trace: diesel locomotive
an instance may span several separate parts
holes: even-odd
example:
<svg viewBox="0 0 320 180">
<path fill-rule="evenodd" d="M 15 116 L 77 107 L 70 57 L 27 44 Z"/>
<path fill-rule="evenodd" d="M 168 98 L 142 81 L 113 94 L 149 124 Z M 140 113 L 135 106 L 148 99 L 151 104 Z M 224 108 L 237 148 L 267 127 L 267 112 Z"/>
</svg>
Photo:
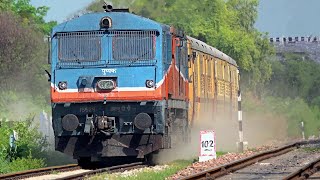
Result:
<svg viewBox="0 0 320 180">
<path fill-rule="evenodd" d="M 142 158 L 161 149 L 166 149 L 183 142 L 188 142 L 190 127 L 201 121 L 201 114 L 208 112 L 210 117 L 215 118 L 215 114 L 219 112 L 233 116 L 237 105 L 237 96 L 239 88 L 239 76 L 236 62 L 225 54 L 201 41 L 188 36 L 174 28 L 131 13 L 123 9 L 114 9 L 107 5 L 106 12 L 86 14 L 58 25 L 52 29 L 50 48 L 50 57 L 52 77 L 51 84 L 52 117 L 56 150 L 72 156 L 81 163 L 93 161 L 101 161 L 112 158 L 127 157 Z"/>
</svg>

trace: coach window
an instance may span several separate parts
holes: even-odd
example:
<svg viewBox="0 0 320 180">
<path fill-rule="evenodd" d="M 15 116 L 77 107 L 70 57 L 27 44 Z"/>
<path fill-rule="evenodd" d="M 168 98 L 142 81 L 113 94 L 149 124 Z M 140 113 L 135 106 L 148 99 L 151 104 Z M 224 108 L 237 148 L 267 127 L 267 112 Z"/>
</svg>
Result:
<svg viewBox="0 0 320 180">
<path fill-rule="evenodd" d="M 198 87 L 198 73 L 199 75 L 198 68 L 198 56 L 199 55 L 195 54 L 194 59 L 194 76 L 193 77 L 195 89 L 199 88 Z M 197 92 L 196 90 L 195 92 Z"/>
<path fill-rule="evenodd" d="M 213 62 L 212 58 L 208 56 L 209 63 L 208 70 L 208 85 L 209 91 L 207 91 L 211 94 L 213 88 L 212 87 L 212 80 L 213 74 L 212 70 L 214 70 L 212 68 Z"/>
<path fill-rule="evenodd" d="M 224 68 L 224 74 L 225 72 L 224 76 L 224 80 L 228 82 L 229 80 L 229 74 L 228 69 L 228 65 L 225 65 Z"/>
<path fill-rule="evenodd" d="M 222 65 L 222 73 L 223 71 L 222 75 L 223 73 L 222 79 L 225 80 L 225 65 Z"/>
<path fill-rule="evenodd" d="M 230 68 L 229 70 L 230 76 L 230 82 L 233 83 L 234 82 L 233 79 L 233 72 Z"/>
<path fill-rule="evenodd" d="M 228 82 L 232 81 L 231 80 L 231 76 L 230 65 L 227 66 L 228 78 Z"/>
<path fill-rule="evenodd" d="M 235 73 L 235 84 L 237 88 L 238 85 L 238 73 L 236 68 Z"/>
<path fill-rule="evenodd" d="M 228 81 L 228 76 L 227 65 L 224 65 L 224 80 L 227 81 Z"/>
<path fill-rule="evenodd" d="M 208 64 L 206 55 L 203 55 L 204 64 L 203 65 L 204 70 L 202 71 L 204 71 L 203 74 L 206 75 L 207 73 L 207 66 Z"/>
<path fill-rule="evenodd" d="M 201 92 L 203 92 L 203 84 L 204 86 L 203 77 L 204 72 L 203 68 L 203 64 L 204 58 L 203 60 L 203 55 L 201 55 L 199 56 L 200 64 L 200 70 L 199 74 L 200 78 L 200 84 Z"/>
<path fill-rule="evenodd" d="M 223 66 L 221 60 L 219 63 L 218 69 L 219 67 L 218 72 L 219 72 L 218 76 L 221 81 L 223 78 Z"/>
<path fill-rule="evenodd" d="M 215 78 L 217 78 L 217 65 L 218 65 L 216 60 L 214 60 L 214 71 L 215 75 L 214 73 Z"/>
<path fill-rule="evenodd" d="M 217 74 L 217 78 L 220 79 L 222 77 L 221 68 L 221 63 L 218 59 L 217 61 L 217 68 L 216 66 L 217 72 L 216 70 Z"/>
</svg>

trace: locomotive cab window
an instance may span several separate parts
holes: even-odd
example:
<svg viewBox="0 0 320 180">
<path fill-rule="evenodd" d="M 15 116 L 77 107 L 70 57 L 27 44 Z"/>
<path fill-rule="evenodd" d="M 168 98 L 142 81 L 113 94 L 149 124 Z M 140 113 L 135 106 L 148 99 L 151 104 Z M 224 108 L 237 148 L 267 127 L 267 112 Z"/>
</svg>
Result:
<svg viewBox="0 0 320 180">
<path fill-rule="evenodd" d="M 155 31 L 119 31 L 114 33 L 114 35 L 112 39 L 112 56 L 114 60 L 130 60 L 128 61 L 135 60 L 135 61 L 142 60 L 152 60 L 155 58 L 156 48 L 156 42 L 157 32 Z"/>
<path fill-rule="evenodd" d="M 58 50 L 58 56 L 60 61 L 97 61 L 101 59 L 101 42 L 102 32 L 72 32 L 68 33 L 59 33 L 57 34 L 58 44 L 59 49 Z"/>
</svg>

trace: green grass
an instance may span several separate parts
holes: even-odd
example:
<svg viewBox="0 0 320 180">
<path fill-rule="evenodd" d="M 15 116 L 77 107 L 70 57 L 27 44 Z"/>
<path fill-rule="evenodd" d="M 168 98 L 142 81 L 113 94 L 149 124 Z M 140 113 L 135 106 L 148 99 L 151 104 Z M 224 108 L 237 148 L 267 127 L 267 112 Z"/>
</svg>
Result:
<svg viewBox="0 0 320 180">
<path fill-rule="evenodd" d="M 225 152 L 217 152 L 216 155 L 217 153 L 217 157 L 221 156 L 227 153 Z"/>
<path fill-rule="evenodd" d="M 177 160 L 167 164 L 167 167 L 161 170 L 157 170 L 155 171 L 152 169 L 144 169 L 140 172 L 138 172 L 129 176 L 122 176 L 118 174 L 103 174 L 95 176 L 90 178 L 92 180 L 98 180 L 102 179 L 115 180 L 151 180 L 149 179 L 156 180 L 162 180 L 174 174 L 183 169 L 184 169 L 190 165 L 195 162 L 197 162 L 197 158 L 189 160 Z M 225 152 L 217 152 L 218 157 L 225 154 Z"/>
<path fill-rule="evenodd" d="M 113 174 L 104 174 L 100 175 L 90 178 L 92 180 L 106 179 L 111 180 L 151 180 L 149 179 L 156 180 L 162 180 L 174 174 L 178 171 L 187 167 L 188 165 L 192 164 L 194 160 L 178 160 L 168 164 L 168 166 L 161 170 L 153 171 L 155 170 L 149 169 L 144 169 L 140 172 L 137 173 L 133 175 L 128 176 L 124 176 Z"/>
<path fill-rule="evenodd" d="M 310 152 L 312 153 L 315 152 L 313 153 L 320 152 L 320 148 L 318 147 L 302 147 L 301 149 L 307 152 Z"/>
</svg>

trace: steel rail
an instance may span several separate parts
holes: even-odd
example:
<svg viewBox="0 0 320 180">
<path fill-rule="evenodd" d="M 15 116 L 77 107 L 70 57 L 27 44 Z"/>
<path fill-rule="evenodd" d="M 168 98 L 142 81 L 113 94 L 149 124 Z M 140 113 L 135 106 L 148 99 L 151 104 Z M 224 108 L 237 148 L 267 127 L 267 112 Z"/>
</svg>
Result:
<svg viewBox="0 0 320 180">
<path fill-rule="evenodd" d="M 319 158 L 304 166 L 295 172 L 294 172 L 290 174 L 282 180 L 296 180 L 307 179 L 312 175 L 317 172 L 320 171 L 320 158 Z"/>
<path fill-rule="evenodd" d="M 0 175 L 0 179 L 2 180 L 23 179 L 33 177 L 50 174 L 50 173 L 55 172 L 63 172 L 76 170 L 81 168 L 79 165 L 75 164 L 68 164 L 70 165 L 59 166 L 55 166 L 43 168 L 30 170 L 18 172 L 7 174 Z"/>
<path fill-rule="evenodd" d="M 115 166 L 110 167 L 106 168 L 96 169 L 98 170 L 93 170 L 86 172 L 81 173 L 72 175 L 65 177 L 55 179 L 57 180 L 68 180 L 83 179 L 87 177 L 103 173 L 107 172 L 111 173 L 112 172 L 117 172 L 134 169 L 143 167 L 148 166 L 141 162 L 137 162 L 135 163 L 127 164 Z"/>
<path fill-rule="evenodd" d="M 185 177 L 181 178 L 181 180 L 185 180 L 204 179 L 212 179 L 220 177 L 230 173 L 248 166 L 258 162 L 269 158 L 278 156 L 284 154 L 293 150 L 304 144 L 308 144 L 310 142 L 304 141 L 300 142 L 298 142 L 281 147 L 273 150 L 269 150 L 249 157 L 242 159 L 223 165 L 207 170 Z"/>
</svg>

